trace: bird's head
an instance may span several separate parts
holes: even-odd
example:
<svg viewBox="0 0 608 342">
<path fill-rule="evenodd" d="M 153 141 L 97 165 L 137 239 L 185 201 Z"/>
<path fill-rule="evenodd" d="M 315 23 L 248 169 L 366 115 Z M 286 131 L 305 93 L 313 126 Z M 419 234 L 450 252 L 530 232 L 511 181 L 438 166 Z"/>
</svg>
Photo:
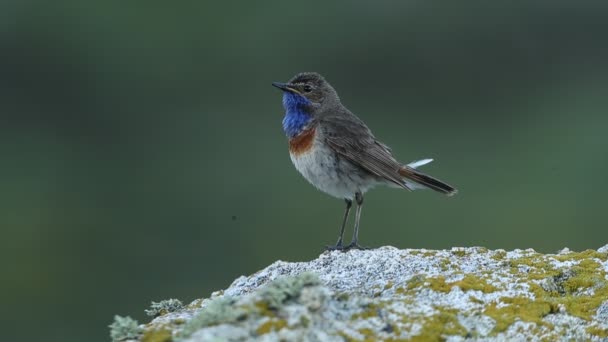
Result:
<svg viewBox="0 0 608 342">
<path fill-rule="evenodd" d="M 329 105 L 334 104 L 339 102 L 338 95 L 331 85 L 319 74 L 314 72 L 304 72 L 296 75 L 286 83 L 274 82 L 271 84 L 284 92 L 283 103 L 286 110 L 296 109 L 300 110 L 304 109 L 310 112 L 313 112 Z"/>
</svg>

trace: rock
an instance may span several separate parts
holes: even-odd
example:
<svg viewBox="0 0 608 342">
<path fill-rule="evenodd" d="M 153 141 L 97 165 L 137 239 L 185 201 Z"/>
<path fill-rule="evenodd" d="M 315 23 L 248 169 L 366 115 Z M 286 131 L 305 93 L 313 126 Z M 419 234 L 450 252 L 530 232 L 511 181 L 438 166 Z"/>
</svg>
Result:
<svg viewBox="0 0 608 342">
<path fill-rule="evenodd" d="M 400 339 L 461 341 L 465 339 L 478 340 L 579 340 L 608 341 L 608 245 L 596 251 L 573 252 L 566 248 L 555 254 L 540 254 L 531 249 L 508 251 L 500 250 L 492 251 L 482 247 L 456 248 L 449 250 L 400 250 L 389 246 L 372 250 L 322 253 L 317 259 L 307 262 L 276 262 L 251 276 L 238 278 L 225 291 L 215 292 L 210 299 L 197 300 L 179 310 L 163 314 L 144 326 L 140 340 L 151 341 L 159 336 L 186 341 L 241 341 L 254 339 L 261 341 L 339 341 Z"/>
</svg>

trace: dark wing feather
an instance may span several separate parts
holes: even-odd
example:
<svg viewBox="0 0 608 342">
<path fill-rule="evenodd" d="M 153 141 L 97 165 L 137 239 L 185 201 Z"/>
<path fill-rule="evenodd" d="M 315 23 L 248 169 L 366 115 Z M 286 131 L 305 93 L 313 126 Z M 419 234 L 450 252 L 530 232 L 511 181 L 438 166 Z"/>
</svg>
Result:
<svg viewBox="0 0 608 342">
<path fill-rule="evenodd" d="M 373 174 L 406 189 L 408 189 L 399 171 L 403 166 L 394 159 L 389 148 L 381 142 L 377 141 L 367 126 L 358 118 L 350 112 L 346 112 L 339 115 L 333 114 L 323 116 L 319 121 L 323 129 L 326 142 L 335 152 L 341 155 L 354 164 L 359 166 Z"/>
</svg>

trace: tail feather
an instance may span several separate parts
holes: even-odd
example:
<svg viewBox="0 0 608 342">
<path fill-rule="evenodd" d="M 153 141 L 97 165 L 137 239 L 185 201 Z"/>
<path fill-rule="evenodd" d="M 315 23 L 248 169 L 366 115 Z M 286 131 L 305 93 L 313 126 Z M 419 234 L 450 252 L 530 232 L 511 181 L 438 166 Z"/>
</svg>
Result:
<svg viewBox="0 0 608 342">
<path fill-rule="evenodd" d="M 414 161 L 406 165 L 408 166 L 415 169 L 419 167 L 427 164 L 433 161 L 433 159 L 424 159 L 420 160 Z"/>
<path fill-rule="evenodd" d="M 435 178 L 421 172 L 415 169 L 415 167 L 426 164 L 418 164 L 412 163 L 402 167 L 399 171 L 399 174 L 404 177 L 419 184 L 429 188 L 447 195 L 451 196 L 457 193 L 457 189 Z"/>
</svg>

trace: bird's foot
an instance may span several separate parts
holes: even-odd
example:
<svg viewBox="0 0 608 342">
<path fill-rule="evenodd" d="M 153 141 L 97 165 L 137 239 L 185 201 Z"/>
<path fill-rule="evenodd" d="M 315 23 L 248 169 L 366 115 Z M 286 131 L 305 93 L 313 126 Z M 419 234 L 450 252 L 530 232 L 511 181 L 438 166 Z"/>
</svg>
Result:
<svg viewBox="0 0 608 342">
<path fill-rule="evenodd" d="M 347 250 L 347 246 L 345 246 L 341 243 L 343 242 L 339 242 L 335 245 L 331 246 L 325 246 L 325 251 L 333 251 L 337 250 L 341 251 L 345 251 Z"/>
<path fill-rule="evenodd" d="M 366 250 L 370 249 L 370 248 L 362 246 L 355 242 L 350 243 L 350 244 L 345 246 L 340 242 L 333 246 L 326 246 L 325 249 L 327 251 L 333 251 L 337 250 L 339 251 L 346 252 L 353 249 L 362 250 Z"/>
<path fill-rule="evenodd" d="M 362 246 L 358 244 L 359 243 L 352 241 L 349 245 L 344 248 L 347 250 L 353 249 L 364 250 L 368 250 L 372 248 Z"/>
</svg>

